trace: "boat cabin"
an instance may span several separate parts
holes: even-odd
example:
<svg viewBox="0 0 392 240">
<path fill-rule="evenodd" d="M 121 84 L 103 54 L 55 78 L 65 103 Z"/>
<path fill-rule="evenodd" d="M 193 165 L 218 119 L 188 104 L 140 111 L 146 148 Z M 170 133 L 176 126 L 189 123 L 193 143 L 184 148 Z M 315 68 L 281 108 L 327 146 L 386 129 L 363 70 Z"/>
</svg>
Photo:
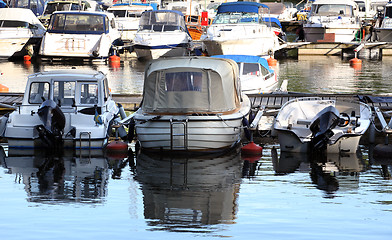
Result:
<svg viewBox="0 0 392 240">
<path fill-rule="evenodd" d="M 184 16 L 181 12 L 177 11 L 167 10 L 157 10 L 155 11 L 147 11 L 143 12 L 140 20 L 139 27 L 139 31 L 156 31 L 160 32 L 171 31 L 183 31 L 188 32 L 185 23 Z"/>
</svg>

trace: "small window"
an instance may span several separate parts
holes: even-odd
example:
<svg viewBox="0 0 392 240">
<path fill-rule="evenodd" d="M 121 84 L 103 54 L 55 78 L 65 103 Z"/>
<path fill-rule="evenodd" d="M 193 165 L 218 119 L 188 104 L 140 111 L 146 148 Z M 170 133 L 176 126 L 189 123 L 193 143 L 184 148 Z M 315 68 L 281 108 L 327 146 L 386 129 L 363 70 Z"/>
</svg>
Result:
<svg viewBox="0 0 392 240">
<path fill-rule="evenodd" d="M 98 85 L 96 84 L 91 84 L 87 83 L 81 85 L 81 96 L 80 103 L 83 104 L 98 104 Z"/>
<path fill-rule="evenodd" d="M 29 103 L 34 104 L 40 104 L 49 99 L 49 83 L 45 83 L 41 82 L 40 83 L 36 82 L 33 82 L 30 87 L 29 102 Z"/>
<path fill-rule="evenodd" d="M 73 81 L 60 81 L 54 83 L 54 90 L 53 95 L 54 101 L 58 104 L 62 106 L 71 106 L 74 104 L 75 100 L 75 82 Z"/>
<path fill-rule="evenodd" d="M 201 91 L 202 87 L 202 72 L 175 72 L 171 73 L 166 73 L 165 76 L 165 80 L 166 86 L 165 90 L 168 91 Z"/>
</svg>

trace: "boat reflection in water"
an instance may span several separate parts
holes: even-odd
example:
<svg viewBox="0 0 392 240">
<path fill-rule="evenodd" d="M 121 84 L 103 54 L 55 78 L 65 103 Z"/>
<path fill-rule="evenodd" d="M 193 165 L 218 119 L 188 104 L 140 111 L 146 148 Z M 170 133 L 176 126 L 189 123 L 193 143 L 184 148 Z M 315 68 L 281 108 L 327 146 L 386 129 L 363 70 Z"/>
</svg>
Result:
<svg viewBox="0 0 392 240">
<path fill-rule="evenodd" d="M 203 232 L 208 231 L 209 225 L 223 223 L 233 223 L 237 212 L 237 200 L 241 178 L 241 161 L 240 152 L 237 148 L 223 155 L 212 154 L 194 157 L 180 156 L 163 156 L 149 152 L 142 152 L 138 155 L 136 165 L 136 178 L 141 184 L 144 202 L 144 216 L 150 226 L 154 226 L 154 229 L 177 232 L 189 231 L 196 232 Z"/>
<path fill-rule="evenodd" d="M 75 203 L 102 203 L 107 194 L 107 187 L 110 176 L 110 171 L 107 159 L 104 155 L 102 150 L 65 151 L 61 154 L 45 153 L 32 150 L 27 150 L 9 149 L 7 157 L 4 150 L 1 146 L 0 162 L 2 166 L 7 169 L 9 174 L 15 174 L 15 180 L 17 183 L 24 184 L 24 188 L 27 194 L 27 200 L 31 202 L 52 202 Z"/>
<path fill-rule="evenodd" d="M 336 192 L 348 191 L 358 188 L 360 172 L 364 172 L 366 169 L 366 165 L 363 160 L 360 150 L 353 154 L 339 153 L 330 153 L 319 156 L 315 156 L 305 153 L 299 153 L 281 152 L 279 158 L 276 150 L 272 149 L 272 158 L 274 169 L 277 174 L 287 174 L 297 172 L 303 172 L 308 171 L 310 175 L 311 180 L 315 187 L 325 192 L 327 198 L 334 197 Z"/>
</svg>

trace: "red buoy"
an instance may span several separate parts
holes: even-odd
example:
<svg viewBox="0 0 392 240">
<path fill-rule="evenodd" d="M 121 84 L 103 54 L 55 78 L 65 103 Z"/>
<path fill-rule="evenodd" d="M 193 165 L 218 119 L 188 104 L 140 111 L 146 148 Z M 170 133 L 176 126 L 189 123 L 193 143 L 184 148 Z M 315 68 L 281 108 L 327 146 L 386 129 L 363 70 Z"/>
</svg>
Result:
<svg viewBox="0 0 392 240">
<path fill-rule="evenodd" d="M 30 61 L 31 60 L 31 56 L 29 55 L 24 55 L 24 61 Z"/>
<path fill-rule="evenodd" d="M 109 61 L 114 62 L 120 62 L 120 57 L 116 55 L 113 55 L 109 57 Z"/>
<path fill-rule="evenodd" d="M 276 66 L 277 64 L 277 60 L 271 57 L 267 59 L 268 65 L 271 66 Z"/>
<path fill-rule="evenodd" d="M 118 151 L 116 152 L 127 151 L 128 149 L 128 144 L 122 141 L 116 140 L 115 140 L 111 142 L 106 146 L 106 149 L 109 151 Z"/>
<path fill-rule="evenodd" d="M 251 155 L 253 156 L 258 155 L 262 155 L 262 147 L 256 144 L 253 141 L 248 144 L 244 146 L 241 148 L 241 152 L 246 155 Z"/>
<path fill-rule="evenodd" d="M 350 66 L 357 66 L 362 64 L 362 60 L 359 59 L 355 57 L 356 58 L 350 59 L 349 63 L 350 61 Z"/>
</svg>

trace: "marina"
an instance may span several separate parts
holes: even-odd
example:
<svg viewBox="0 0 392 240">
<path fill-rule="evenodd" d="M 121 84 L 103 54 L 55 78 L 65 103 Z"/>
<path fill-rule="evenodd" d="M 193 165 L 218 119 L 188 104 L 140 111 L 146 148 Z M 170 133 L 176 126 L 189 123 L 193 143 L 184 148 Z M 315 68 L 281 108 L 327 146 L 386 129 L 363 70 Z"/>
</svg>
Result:
<svg viewBox="0 0 392 240">
<path fill-rule="evenodd" d="M 243 239 L 389 239 L 392 233 L 388 223 L 391 219 L 392 163 L 391 153 L 392 113 L 392 45 L 385 37 L 381 42 L 375 31 L 369 32 L 367 26 L 375 20 L 388 29 L 388 5 L 370 5 L 377 1 L 329 1 L 321 0 L 248 3 L 221 3 L 163 1 L 158 3 L 131 1 L 103 2 L 55 0 L 52 6 L 75 8 L 84 11 L 75 11 L 67 8 L 40 19 L 51 34 L 70 35 L 50 46 L 67 51 L 54 57 L 54 53 L 44 56 L 38 52 L 20 57 L 0 59 L 0 196 L 0 227 L 3 239 L 49 239 L 58 238 L 81 239 L 220 239 L 224 238 Z M 247 39 L 249 30 L 267 27 L 278 40 L 278 47 L 258 53 L 261 39 L 246 47 L 234 39 Z M 344 31 L 336 30 L 349 18 L 354 30 L 343 40 Z M 92 29 L 92 21 L 80 21 L 92 16 L 102 19 L 99 30 Z M 37 5 L 34 14 L 38 16 L 45 11 L 43 0 L 35 0 Z M 108 39 L 109 29 L 119 29 L 121 38 Z M 205 49 L 205 39 L 223 47 Z M 140 16 L 144 19 L 136 31 L 134 20 Z M 187 40 L 167 43 L 177 35 Z M 21 3 L 16 0 L 6 0 L 4 6 Z M 209 30 L 215 34 L 196 40 Z M 68 32 L 62 23 L 75 28 Z"/>
</svg>

